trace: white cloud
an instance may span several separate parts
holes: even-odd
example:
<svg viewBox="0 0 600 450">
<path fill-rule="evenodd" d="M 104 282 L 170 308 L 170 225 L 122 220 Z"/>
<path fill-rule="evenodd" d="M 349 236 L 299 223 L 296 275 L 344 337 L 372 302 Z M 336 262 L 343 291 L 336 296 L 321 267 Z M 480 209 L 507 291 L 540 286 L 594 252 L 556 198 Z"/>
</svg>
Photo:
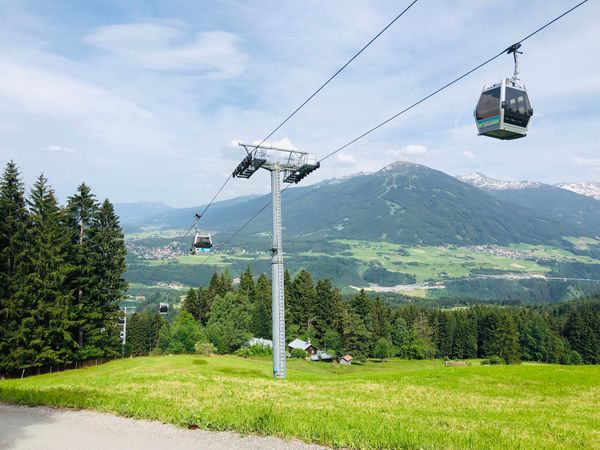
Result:
<svg viewBox="0 0 600 450">
<path fill-rule="evenodd" d="M 46 146 L 45 150 L 52 152 L 53 152 L 74 153 L 76 151 L 74 149 L 67 147 L 59 145 L 53 145 Z"/>
<path fill-rule="evenodd" d="M 348 166 L 352 166 L 356 165 L 356 160 L 354 156 L 344 153 L 340 153 L 336 154 L 336 161 L 341 165 Z"/>
<path fill-rule="evenodd" d="M 426 147 L 420 144 L 409 144 L 409 145 L 399 148 L 394 149 L 394 148 L 387 149 L 385 152 L 386 155 L 391 156 L 398 158 L 408 157 L 421 156 L 427 153 L 428 151 Z"/>
<path fill-rule="evenodd" d="M 576 166 L 580 166 L 598 169 L 600 168 L 600 158 L 591 158 L 573 157 L 571 160 L 572 164 Z"/>
<path fill-rule="evenodd" d="M 43 66 L 9 57 L 4 57 L 0 62 L 0 112 L 27 114 L 37 118 L 42 117 L 50 121 L 55 121 L 63 126 L 66 121 L 86 134 L 87 138 L 117 146 L 129 146 L 135 148 L 155 149 L 166 142 L 168 136 L 161 129 L 153 113 L 110 91 L 85 81 L 63 69 L 55 66 L 61 65 L 45 55 L 41 55 L 49 61 Z"/>
<path fill-rule="evenodd" d="M 292 142 L 289 138 L 286 137 L 279 140 L 273 141 L 263 141 L 262 139 L 258 139 L 251 142 L 252 145 L 260 145 L 266 147 L 274 147 L 286 150 L 299 150 Z M 231 143 L 244 142 L 239 140 L 235 140 Z"/>
<path fill-rule="evenodd" d="M 464 157 L 471 160 L 475 159 L 475 155 L 472 151 L 468 150 L 466 150 L 462 152 L 462 153 Z"/>
<path fill-rule="evenodd" d="M 221 77 L 233 77 L 242 73 L 248 58 L 239 48 L 242 41 L 240 37 L 233 33 L 220 31 L 200 32 L 188 37 L 183 29 L 154 23 L 136 23 L 105 26 L 99 28 L 84 38 L 85 42 L 104 51 L 126 64 L 154 70 L 183 70 L 196 71 Z"/>
</svg>

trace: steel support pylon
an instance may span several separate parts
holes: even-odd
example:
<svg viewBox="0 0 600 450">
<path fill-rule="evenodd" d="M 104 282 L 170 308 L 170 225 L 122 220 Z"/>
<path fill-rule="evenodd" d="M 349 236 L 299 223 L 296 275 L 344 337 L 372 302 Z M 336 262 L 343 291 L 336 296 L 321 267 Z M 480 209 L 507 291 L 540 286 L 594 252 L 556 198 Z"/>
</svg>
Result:
<svg viewBox="0 0 600 450">
<path fill-rule="evenodd" d="M 271 170 L 272 212 L 273 219 L 272 250 L 272 324 L 273 346 L 273 378 L 284 379 L 286 376 L 286 355 L 284 287 L 284 268 L 282 244 L 282 224 L 281 201 L 281 181 L 280 168 L 278 164 L 274 164 Z"/>
</svg>

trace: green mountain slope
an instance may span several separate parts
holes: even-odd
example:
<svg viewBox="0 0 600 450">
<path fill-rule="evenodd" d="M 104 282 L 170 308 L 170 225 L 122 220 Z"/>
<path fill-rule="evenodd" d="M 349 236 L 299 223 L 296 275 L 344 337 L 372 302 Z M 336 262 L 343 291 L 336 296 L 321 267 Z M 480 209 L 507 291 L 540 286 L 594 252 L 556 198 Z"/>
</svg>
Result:
<svg viewBox="0 0 600 450">
<path fill-rule="evenodd" d="M 305 187 L 293 187 L 283 193 L 284 226 L 287 240 L 355 239 L 399 243 L 410 245 L 470 244 L 489 243 L 504 244 L 515 242 L 561 245 L 563 236 L 595 236 L 593 222 L 583 223 L 570 219 L 570 212 L 560 212 L 560 205 L 546 205 L 541 199 L 534 209 L 527 201 L 520 205 L 512 196 L 509 201 L 462 182 L 441 172 L 421 165 L 399 162 L 372 174 L 354 176 L 339 180 L 332 180 Z M 215 232 L 232 232 L 240 227 L 270 200 L 270 195 L 230 200 L 216 203 L 202 220 L 202 227 Z M 193 221 L 193 212 L 199 209 L 172 210 L 144 221 L 144 226 L 163 228 L 185 228 Z M 244 230 L 245 235 L 271 230 L 270 207 Z M 564 191 L 568 195 L 583 197 Z"/>
<path fill-rule="evenodd" d="M 547 185 L 538 187 L 509 190 L 492 190 L 487 192 L 498 199 L 509 202 L 523 207 L 537 215 L 542 215 L 575 228 L 579 227 L 594 235 L 600 235 L 600 201 L 590 197 L 583 196 L 567 190 Z"/>
</svg>

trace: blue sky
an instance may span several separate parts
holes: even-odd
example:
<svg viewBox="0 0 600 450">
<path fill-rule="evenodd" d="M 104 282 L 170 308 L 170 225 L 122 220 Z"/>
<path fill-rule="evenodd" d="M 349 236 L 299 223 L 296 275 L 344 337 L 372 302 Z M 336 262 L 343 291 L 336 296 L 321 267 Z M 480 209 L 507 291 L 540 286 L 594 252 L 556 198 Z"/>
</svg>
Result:
<svg viewBox="0 0 600 450">
<path fill-rule="evenodd" d="M 305 98 L 410 2 L 406 1 L 200 2 L 176 1 L 0 1 L 0 164 L 14 158 L 28 182 L 43 171 L 63 199 L 85 180 L 99 197 L 115 201 L 159 200 L 175 206 L 196 206 L 210 199 L 244 154 L 235 142 L 261 140 Z M 305 182 L 375 170 L 400 159 L 418 162 L 454 175 L 477 171 L 496 178 L 551 182 L 600 180 L 600 142 L 597 131 L 600 120 L 600 3 L 593 0 L 524 44 L 519 72 L 528 89 L 535 113 L 528 138 L 507 142 L 477 137 L 472 112 L 482 86 L 512 74 L 512 57 L 504 56 L 328 161 Z M 322 156 L 516 41 L 570 7 L 575 1 L 420 1 L 271 139 L 273 143 L 290 144 Z M 266 171 L 248 180 L 233 180 L 223 193 L 223 198 L 269 190 Z"/>
</svg>

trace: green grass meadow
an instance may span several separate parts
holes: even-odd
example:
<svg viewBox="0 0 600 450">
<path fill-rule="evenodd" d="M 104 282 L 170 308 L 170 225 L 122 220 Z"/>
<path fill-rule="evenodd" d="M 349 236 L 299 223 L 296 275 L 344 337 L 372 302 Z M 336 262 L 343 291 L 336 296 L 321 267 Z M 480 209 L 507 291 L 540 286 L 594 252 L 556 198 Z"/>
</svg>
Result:
<svg viewBox="0 0 600 450">
<path fill-rule="evenodd" d="M 535 364 L 508 366 L 481 366 L 476 360 L 468 367 L 444 367 L 441 361 L 406 361 L 370 362 L 349 367 L 295 360 L 288 362 L 288 380 L 271 380 L 271 360 L 252 360 L 229 356 L 205 357 L 186 355 L 124 359 L 89 368 L 19 379 L 0 380 L 0 401 L 33 405 L 46 405 L 99 410 L 124 416 L 157 420 L 182 426 L 290 437 L 335 447 L 368 448 L 600 448 L 600 366 L 566 366 Z"/>
</svg>

